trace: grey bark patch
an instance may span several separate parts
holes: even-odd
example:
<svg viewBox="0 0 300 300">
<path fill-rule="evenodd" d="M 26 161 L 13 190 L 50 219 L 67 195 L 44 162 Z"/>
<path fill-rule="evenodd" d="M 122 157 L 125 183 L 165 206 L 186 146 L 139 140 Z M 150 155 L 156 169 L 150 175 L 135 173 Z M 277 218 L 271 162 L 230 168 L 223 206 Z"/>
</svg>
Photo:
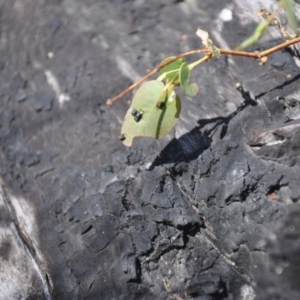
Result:
<svg viewBox="0 0 300 300">
<path fill-rule="evenodd" d="M 11 248 L 11 244 L 9 240 L 6 239 L 2 240 L 2 241 L 0 245 L 0 257 L 4 260 L 9 260 L 10 256 Z"/>
<path fill-rule="evenodd" d="M 36 94 L 28 97 L 28 101 L 32 104 L 33 108 L 38 112 L 40 111 L 44 111 L 51 110 L 54 98 L 54 95 L 50 93 L 43 93 L 41 94 Z"/>
<path fill-rule="evenodd" d="M 18 91 L 16 95 L 15 94 L 15 98 L 18 102 L 22 102 L 26 100 L 27 96 L 26 92 L 24 91 Z"/>
<path fill-rule="evenodd" d="M 263 272 L 259 276 L 260 280 L 258 286 L 259 297 L 263 298 L 276 297 L 283 299 L 289 299 L 293 298 L 298 299 L 299 291 L 299 286 L 296 279 L 299 275 L 299 243 L 297 242 L 299 235 L 299 207 L 292 204 L 286 217 L 282 222 L 280 227 L 272 234 L 269 237 L 267 241 L 267 246 L 269 255 L 268 256 L 272 263 L 266 266 L 263 262 L 262 268 Z M 265 289 L 267 285 L 269 288 Z"/>
<path fill-rule="evenodd" d="M 121 268 L 124 274 L 126 274 L 128 277 L 128 281 L 136 280 L 137 278 L 137 259 L 135 253 L 128 253 L 124 254 L 122 259 Z"/>
<path fill-rule="evenodd" d="M 11 215 L 7 209 L 6 207 L 1 205 L 0 208 L 0 224 L 3 228 L 4 227 L 8 226 L 11 221 Z"/>
<path fill-rule="evenodd" d="M 275 54 L 270 57 L 270 58 L 272 66 L 279 69 L 282 69 L 287 62 L 289 61 L 290 55 L 284 51 L 280 52 L 273 53 Z"/>
<path fill-rule="evenodd" d="M 24 166 L 30 167 L 34 165 L 39 163 L 40 162 L 40 158 L 38 154 L 36 153 L 30 152 L 32 153 L 27 153 L 20 159 L 20 163 L 26 165 Z"/>
<path fill-rule="evenodd" d="M 97 216 L 101 216 L 104 214 L 103 205 L 103 197 L 99 194 L 95 194 L 97 195 L 92 195 L 88 196 L 85 198 L 80 198 L 70 209 L 68 213 L 69 221 L 72 222 L 83 222 L 87 221 L 92 218 Z"/>
<path fill-rule="evenodd" d="M 11 85 L 12 89 L 24 89 L 26 85 L 26 80 L 24 80 L 22 76 L 19 73 L 15 75 L 12 80 L 12 84 Z"/>
<path fill-rule="evenodd" d="M 119 225 L 116 219 L 108 215 L 104 216 L 103 216 L 96 218 L 96 220 L 90 222 L 91 226 L 95 229 L 95 233 L 91 236 L 90 236 L 86 239 L 83 237 L 87 246 L 88 247 L 92 249 L 92 251 L 97 253 L 104 249 L 118 233 L 118 227 Z M 88 231 L 82 233 L 83 235 Z"/>
<path fill-rule="evenodd" d="M 212 294 L 216 294 L 220 293 L 224 290 L 221 286 L 221 279 L 219 275 L 217 274 L 211 274 L 207 273 L 209 274 L 204 274 L 190 281 L 187 285 L 186 290 L 188 295 L 197 296 L 207 295 Z"/>
</svg>

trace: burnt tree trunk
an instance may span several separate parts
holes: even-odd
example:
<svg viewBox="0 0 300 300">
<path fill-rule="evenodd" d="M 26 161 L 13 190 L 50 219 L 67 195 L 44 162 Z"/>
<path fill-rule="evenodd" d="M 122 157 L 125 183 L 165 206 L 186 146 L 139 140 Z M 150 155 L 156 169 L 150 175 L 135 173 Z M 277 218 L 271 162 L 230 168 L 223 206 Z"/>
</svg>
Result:
<svg viewBox="0 0 300 300">
<path fill-rule="evenodd" d="M 258 9 L 275 7 L 277 1 L 157 1 L 87 1 L 71 0 L 39 1 L 21 0 L 9 1 L 1 0 L 0 72 L 1 84 L 0 128 L 0 289 L 1 299 L 228 299 L 250 300 L 257 299 L 300 299 L 300 205 L 300 108 L 298 47 L 293 47 L 277 52 L 262 67 L 257 60 L 227 57 L 213 60 L 193 71 L 193 80 L 200 85 L 200 94 L 194 100 L 182 96 L 183 112 L 175 129 L 164 140 L 136 139 L 130 150 L 117 139 L 131 94 L 109 108 L 105 102 L 168 56 L 203 47 L 195 32 L 198 27 L 207 30 L 215 44 L 224 48 L 233 48 L 253 31 L 260 18 L 256 16 Z M 252 50 L 266 49 L 283 41 L 279 33 L 273 27 Z M 236 89 L 236 82 L 242 83 L 243 90 Z"/>
</svg>

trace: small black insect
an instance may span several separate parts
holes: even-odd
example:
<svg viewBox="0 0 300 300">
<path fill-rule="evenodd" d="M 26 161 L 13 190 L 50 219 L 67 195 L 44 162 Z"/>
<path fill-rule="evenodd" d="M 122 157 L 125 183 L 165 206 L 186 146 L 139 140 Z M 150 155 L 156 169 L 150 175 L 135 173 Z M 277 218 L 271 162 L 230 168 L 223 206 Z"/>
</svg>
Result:
<svg viewBox="0 0 300 300">
<path fill-rule="evenodd" d="M 137 110 L 138 109 L 133 108 L 132 112 L 131 113 L 133 117 L 134 115 L 134 120 L 137 122 L 139 122 L 141 119 L 143 115 L 143 114 L 142 112 Z"/>
<path fill-rule="evenodd" d="M 142 113 L 139 113 L 135 115 L 134 119 L 137 123 L 138 122 L 140 121 L 142 117 Z"/>
<path fill-rule="evenodd" d="M 159 109 L 163 109 L 165 106 L 166 105 L 165 102 L 158 102 L 160 103 L 156 103 L 158 104 L 156 105 Z"/>
<path fill-rule="evenodd" d="M 132 116 L 136 116 L 136 115 L 138 112 L 138 110 L 134 108 L 133 107 L 132 113 L 131 111 Z"/>
</svg>

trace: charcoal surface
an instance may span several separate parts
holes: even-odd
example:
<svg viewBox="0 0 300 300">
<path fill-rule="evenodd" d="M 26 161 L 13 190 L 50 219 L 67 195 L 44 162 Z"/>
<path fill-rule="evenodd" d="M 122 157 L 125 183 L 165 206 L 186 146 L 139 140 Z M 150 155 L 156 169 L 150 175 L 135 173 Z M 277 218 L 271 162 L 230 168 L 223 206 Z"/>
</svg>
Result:
<svg viewBox="0 0 300 300">
<path fill-rule="evenodd" d="M 218 47 L 233 48 L 251 34 L 260 20 L 257 16 L 259 8 L 273 9 L 278 1 L 227 0 L 223 1 L 143 1 L 137 0 L 89 1 L 69 0 L 41 1 L 18 0 L 12 1 L 0 0 L 1 28 L 0 91 L 0 296 L 4 299 L 65 299 L 90 300 L 135 299 L 262 300 L 267 299 L 300 300 L 299 280 L 300 272 L 300 204 L 300 151 L 299 52 L 297 45 L 277 52 L 262 66 L 257 60 L 221 56 L 193 70 L 191 80 L 199 85 L 199 94 L 193 99 L 181 95 L 183 109 L 176 127 L 162 140 L 135 138 L 132 148 L 126 148 L 119 139 L 122 122 L 133 94 L 128 95 L 111 107 L 105 102 L 141 77 L 165 58 L 188 50 L 202 48 L 202 43 L 195 33 L 198 27 L 208 31 L 211 38 Z M 283 42 L 281 35 L 274 28 L 250 50 L 263 50 Z M 242 89 L 235 89 L 238 82 Z"/>
</svg>

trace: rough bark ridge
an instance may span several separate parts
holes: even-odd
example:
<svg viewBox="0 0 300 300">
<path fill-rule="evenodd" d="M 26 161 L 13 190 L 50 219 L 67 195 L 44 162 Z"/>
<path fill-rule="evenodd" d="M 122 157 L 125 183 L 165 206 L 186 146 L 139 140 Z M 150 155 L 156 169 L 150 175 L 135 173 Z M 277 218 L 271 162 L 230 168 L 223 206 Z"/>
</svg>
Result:
<svg viewBox="0 0 300 300">
<path fill-rule="evenodd" d="M 299 277 L 300 237 L 300 186 L 300 124 L 298 49 L 294 47 L 274 54 L 263 67 L 253 60 L 222 57 L 196 70 L 193 75 L 200 87 L 200 95 L 193 100 L 183 97 L 183 114 L 173 133 L 161 141 L 136 139 L 132 149 L 124 148 L 117 139 L 128 104 L 129 96 L 112 107 L 106 107 L 105 101 L 168 56 L 202 46 L 194 31 L 200 26 L 209 31 L 216 44 L 232 48 L 253 30 L 257 21 L 256 13 L 260 7 L 271 8 L 277 1 L 136 1 L 22 0 L 8 1 L 0 0 L 1 51 L 0 162 L 1 183 L 0 204 L 0 293 L 4 299 L 211 299 L 237 299 L 242 300 L 265 299 L 300 299 Z M 281 41 L 280 36 L 273 30 L 255 48 L 272 46 Z M 233 13 L 232 21 L 223 22 L 220 13 L 225 8 Z M 242 93 L 234 87 L 237 81 L 243 83 Z"/>
</svg>

